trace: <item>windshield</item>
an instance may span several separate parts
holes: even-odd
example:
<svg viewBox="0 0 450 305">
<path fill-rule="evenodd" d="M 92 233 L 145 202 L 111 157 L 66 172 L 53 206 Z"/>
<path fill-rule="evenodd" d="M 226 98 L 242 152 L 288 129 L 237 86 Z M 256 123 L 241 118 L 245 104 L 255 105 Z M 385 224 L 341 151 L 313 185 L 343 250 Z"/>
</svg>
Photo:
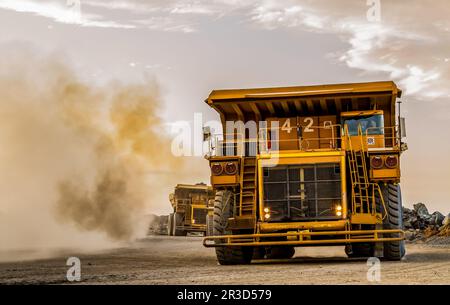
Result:
<svg viewBox="0 0 450 305">
<path fill-rule="evenodd" d="M 348 126 L 349 136 L 358 136 L 358 129 L 360 125 L 361 127 L 363 135 L 384 135 L 384 119 L 382 114 L 377 114 L 379 115 L 361 116 L 349 117 L 345 118 L 343 123 Z"/>
</svg>

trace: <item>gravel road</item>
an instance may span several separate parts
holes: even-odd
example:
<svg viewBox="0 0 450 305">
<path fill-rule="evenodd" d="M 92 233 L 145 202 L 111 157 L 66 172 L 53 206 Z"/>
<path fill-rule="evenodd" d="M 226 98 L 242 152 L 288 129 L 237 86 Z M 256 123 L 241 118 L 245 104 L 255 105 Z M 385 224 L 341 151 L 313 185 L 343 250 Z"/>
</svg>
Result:
<svg viewBox="0 0 450 305">
<path fill-rule="evenodd" d="M 297 248 L 295 258 L 288 260 L 261 260 L 245 266 L 219 266 L 216 261 L 214 249 L 203 248 L 200 237 L 176 237 L 152 236 L 120 248 L 88 253 L 61 249 L 44 254 L 49 258 L 30 259 L 22 252 L 15 255 L 15 259 L 11 259 L 11 253 L 0 252 L 0 284 L 68 284 L 66 277 L 67 270 L 66 261 L 69 256 L 79 257 L 81 261 L 81 284 L 347 284 L 368 284 L 367 275 L 368 268 L 366 260 L 356 259 L 347 259 L 342 247 L 318 248 Z M 381 261 L 381 284 L 450 284 L 450 246 L 431 247 L 424 244 L 408 244 L 407 249 L 407 256 L 400 262 Z"/>
</svg>

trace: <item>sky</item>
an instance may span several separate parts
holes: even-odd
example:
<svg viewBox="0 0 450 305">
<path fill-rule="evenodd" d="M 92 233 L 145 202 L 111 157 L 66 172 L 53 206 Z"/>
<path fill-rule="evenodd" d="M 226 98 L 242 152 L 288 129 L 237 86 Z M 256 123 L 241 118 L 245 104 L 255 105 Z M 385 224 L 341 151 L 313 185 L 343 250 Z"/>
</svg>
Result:
<svg viewBox="0 0 450 305">
<path fill-rule="evenodd" d="M 115 79 L 129 84 L 151 78 L 158 83 L 164 108 L 160 114 L 168 126 L 178 121 L 192 121 L 194 112 L 202 113 L 205 120 L 218 119 L 218 115 L 203 102 L 212 89 L 227 88 L 266 87 L 389 80 L 394 80 L 404 91 L 402 109 L 406 118 L 409 150 L 402 156 L 402 181 L 404 204 L 410 206 L 417 202 L 425 202 L 431 210 L 450 211 L 450 142 L 448 136 L 450 117 L 450 7 L 447 0 L 400 0 L 396 1 L 354 0 L 333 1 L 313 0 L 211 0 L 207 1 L 167 0 L 114 0 L 110 1 L 94 0 L 0 0 L 0 50 L 19 45 L 63 57 L 75 70 L 79 76 L 89 82 L 103 84 Z M 205 164 L 205 174 L 192 178 L 208 181 L 209 170 Z M 199 181 L 179 181 L 191 184 Z"/>
</svg>

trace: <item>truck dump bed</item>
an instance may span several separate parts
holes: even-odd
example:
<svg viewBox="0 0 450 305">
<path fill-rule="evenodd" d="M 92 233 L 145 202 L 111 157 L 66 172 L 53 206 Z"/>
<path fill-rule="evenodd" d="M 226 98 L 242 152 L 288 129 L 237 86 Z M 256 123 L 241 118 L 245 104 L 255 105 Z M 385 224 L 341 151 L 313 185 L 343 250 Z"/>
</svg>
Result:
<svg viewBox="0 0 450 305">
<path fill-rule="evenodd" d="M 397 88 L 394 82 L 388 81 L 386 82 L 379 82 L 357 83 L 311 86 L 248 89 L 226 90 L 215 90 L 211 92 L 206 102 L 220 114 L 222 122 L 238 120 L 246 121 L 251 120 L 259 121 L 269 117 L 286 117 L 296 113 L 304 115 L 337 115 L 343 111 L 354 111 L 372 109 L 372 105 L 385 113 L 386 117 L 391 117 L 390 113 L 395 113 L 395 102 L 397 97 L 401 97 L 401 90 Z M 386 122 L 387 126 L 395 125 L 395 121 Z"/>
</svg>

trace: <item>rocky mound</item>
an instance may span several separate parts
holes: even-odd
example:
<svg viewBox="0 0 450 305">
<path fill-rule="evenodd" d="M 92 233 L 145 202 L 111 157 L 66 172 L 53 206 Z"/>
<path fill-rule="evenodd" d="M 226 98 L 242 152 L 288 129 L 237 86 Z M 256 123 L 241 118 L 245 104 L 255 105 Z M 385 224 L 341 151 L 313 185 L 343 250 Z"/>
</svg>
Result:
<svg viewBox="0 0 450 305">
<path fill-rule="evenodd" d="M 162 215 L 160 216 L 152 214 L 151 215 L 147 215 L 149 225 L 147 235 L 167 235 L 168 215 Z"/>
<path fill-rule="evenodd" d="M 424 242 L 439 245 L 450 245 L 450 213 L 446 216 L 437 211 L 430 214 L 424 203 L 418 203 L 413 205 L 413 209 L 403 208 L 403 220 L 406 233 L 406 239 L 413 242 Z"/>
</svg>

